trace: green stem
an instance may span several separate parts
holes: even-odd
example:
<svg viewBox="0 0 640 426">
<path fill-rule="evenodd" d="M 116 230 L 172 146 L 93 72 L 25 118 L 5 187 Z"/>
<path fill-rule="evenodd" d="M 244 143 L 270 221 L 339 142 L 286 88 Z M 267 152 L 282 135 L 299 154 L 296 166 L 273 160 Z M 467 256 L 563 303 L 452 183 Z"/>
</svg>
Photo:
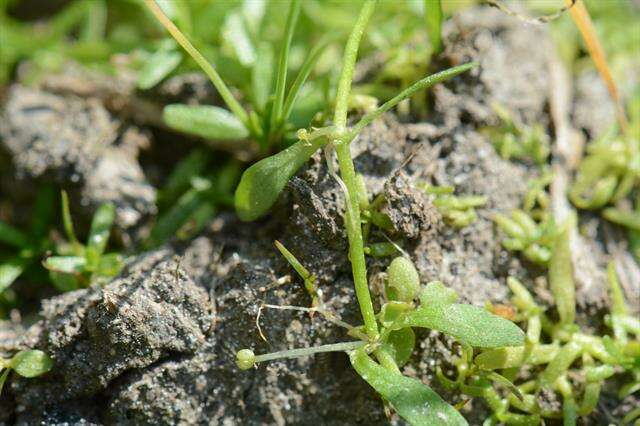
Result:
<svg viewBox="0 0 640 426">
<path fill-rule="evenodd" d="M 409 87 L 405 89 L 393 98 L 386 102 L 377 109 L 361 118 L 353 127 L 350 132 L 351 139 L 357 135 L 361 130 L 373 121 L 402 101 L 410 97 L 415 93 L 456 76 L 473 68 L 479 64 L 476 62 L 470 62 L 465 64 L 439 72 L 419 80 Z"/>
<path fill-rule="evenodd" d="M 288 62 L 288 58 L 294 31 L 300 10 L 300 0 L 292 0 L 287 19 L 285 29 L 286 32 L 284 38 L 282 48 L 280 54 L 278 71 L 275 94 L 276 95 L 271 114 L 271 131 L 275 130 L 281 118 L 281 113 L 284 100 Z"/>
<path fill-rule="evenodd" d="M 228 107 L 239 120 L 244 124 L 247 129 L 251 129 L 248 115 L 244 109 L 234 97 L 220 76 L 206 59 L 191 43 L 169 18 L 168 19 L 154 0 L 144 0 L 149 9 L 172 36 L 193 59 L 201 68 L 209 78 L 214 86 L 218 91 Z"/>
<path fill-rule="evenodd" d="M 255 363 L 287 358 L 295 358 L 312 355 L 317 353 L 330 352 L 341 352 L 354 350 L 364 346 L 367 342 L 357 341 L 355 342 L 348 342 L 332 344 L 317 346 L 318 347 L 302 348 L 274 352 L 255 356 Z"/>
<path fill-rule="evenodd" d="M 388 370 L 401 374 L 402 374 L 395 361 L 392 355 L 388 351 L 381 347 L 374 351 L 376 357 L 382 366 Z"/>
<path fill-rule="evenodd" d="M 348 141 L 341 140 L 336 147 L 341 176 L 348 190 L 347 204 L 345 216 L 345 225 L 349 242 L 349 257 L 351 261 L 356 294 L 363 318 L 365 331 L 370 339 L 375 340 L 378 336 L 378 330 L 373 306 L 368 286 L 362 231 L 360 224 L 359 191 L 354 167 Z M 343 135 L 346 131 L 348 100 L 360 41 L 367 23 L 373 12 L 376 4 L 376 0 L 366 0 L 345 48 L 342 73 L 339 81 L 334 118 L 334 125 L 337 129 L 338 135 Z"/>
</svg>

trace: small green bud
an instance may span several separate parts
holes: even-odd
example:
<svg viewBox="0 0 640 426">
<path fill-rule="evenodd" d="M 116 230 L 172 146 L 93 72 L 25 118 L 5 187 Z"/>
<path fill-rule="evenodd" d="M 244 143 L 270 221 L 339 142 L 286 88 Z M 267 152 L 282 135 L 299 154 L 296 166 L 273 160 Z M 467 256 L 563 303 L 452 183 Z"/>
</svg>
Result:
<svg viewBox="0 0 640 426">
<path fill-rule="evenodd" d="M 387 269 L 388 279 L 388 285 L 393 291 L 394 299 L 405 302 L 411 302 L 420 289 L 420 281 L 418 272 L 410 259 L 403 257 L 396 257 L 391 263 Z"/>
<path fill-rule="evenodd" d="M 253 351 L 249 349 L 243 349 L 238 351 L 236 357 L 236 362 L 238 367 L 242 370 L 247 370 L 251 368 L 255 365 L 255 355 Z"/>
</svg>

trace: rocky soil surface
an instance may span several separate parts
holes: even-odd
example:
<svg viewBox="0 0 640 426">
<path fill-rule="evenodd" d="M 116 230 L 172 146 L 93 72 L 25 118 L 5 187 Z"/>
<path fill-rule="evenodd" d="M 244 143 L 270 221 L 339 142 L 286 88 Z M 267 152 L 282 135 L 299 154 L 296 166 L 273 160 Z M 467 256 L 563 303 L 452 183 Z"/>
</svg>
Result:
<svg viewBox="0 0 640 426">
<path fill-rule="evenodd" d="M 0 328 L 0 354 L 30 347 L 45 350 L 56 362 L 53 371 L 40 379 L 11 379 L 0 398 L 0 424 L 218 424 L 375 425 L 388 423 L 381 401 L 351 369 L 345 354 L 271 362 L 244 373 L 235 367 L 235 352 L 250 347 L 257 353 L 345 341 L 346 332 L 316 316 L 289 310 L 261 309 L 260 305 L 309 306 L 310 300 L 300 281 L 272 244 L 277 238 L 317 277 L 325 306 L 351 325 L 360 323 L 346 255 L 346 237 L 342 227 L 343 196 L 319 152 L 290 182 L 271 217 L 254 224 L 240 223 L 230 212 L 219 215 L 200 236 L 187 243 L 171 244 L 133 258 L 120 276 L 104 287 L 93 287 L 54 297 L 43 303 L 40 320 L 25 330 L 6 324 Z M 363 174 L 371 197 L 383 193 L 387 201 L 384 207 L 395 229 L 387 235 L 374 231 L 371 241 L 393 240 L 405 249 L 417 265 L 423 283 L 438 279 L 455 289 L 464 301 L 481 306 L 486 302 L 505 302 L 509 296 L 505 281 L 508 276 L 520 277 L 542 301 L 548 299 L 547 285 L 541 271 L 500 247 L 500 235 L 491 219 L 496 212 L 506 213 L 521 205 L 528 181 L 538 173 L 530 166 L 501 159 L 480 129 L 498 120 L 491 104 L 499 102 L 525 123 L 542 123 L 553 133 L 548 112 L 547 54 L 548 42 L 543 31 L 486 8 L 459 14 L 445 30 L 448 47 L 440 61 L 451 64 L 478 58 L 481 67 L 434 90 L 434 122 L 403 124 L 390 117 L 373 124 L 352 144 L 357 171 Z M 89 212 L 104 200 L 116 203 L 119 231 L 132 242 L 153 212 L 155 190 L 147 181 L 137 158 L 139 148 L 154 148 L 145 131 L 114 117 L 98 99 L 15 86 L 10 89 L 0 129 L 1 143 L 19 180 L 54 178 L 60 185 L 74 189 Z M 431 199 L 416 187 L 419 182 L 455 186 L 457 195 L 487 195 L 488 201 L 473 224 L 459 231 L 445 225 Z M 437 365 L 447 369 L 457 347 L 437 333 L 425 331 L 405 371 L 439 388 L 433 374 Z M 578 287 L 582 318 L 604 306 L 606 283 L 603 279 L 585 293 Z M 386 260 L 370 259 L 368 267 L 377 304 Z M 484 418 L 485 409 L 476 401 L 465 406 L 465 414 L 474 425 Z M 604 249 L 596 243 L 595 260 L 604 267 Z"/>
</svg>

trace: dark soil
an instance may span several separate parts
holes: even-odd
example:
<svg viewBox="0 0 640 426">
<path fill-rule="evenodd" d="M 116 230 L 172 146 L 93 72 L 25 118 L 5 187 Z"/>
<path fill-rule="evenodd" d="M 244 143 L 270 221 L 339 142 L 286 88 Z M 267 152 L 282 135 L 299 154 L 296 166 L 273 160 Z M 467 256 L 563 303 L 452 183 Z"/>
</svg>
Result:
<svg viewBox="0 0 640 426">
<path fill-rule="evenodd" d="M 230 212 L 219 215 L 200 236 L 186 243 L 175 243 L 133 258 L 120 276 L 105 287 L 94 287 L 54 297 L 43 303 L 40 320 L 24 331 L 17 324 L 0 325 L 0 354 L 28 347 L 43 349 L 56 361 L 54 370 L 40 379 L 11 378 L 0 398 L 0 424 L 220 424 L 373 425 L 389 423 L 379 398 L 352 370 L 344 354 L 272 362 L 245 373 L 235 367 L 235 352 L 250 347 L 257 353 L 337 342 L 347 338 L 344 331 L 316 316 L 288 310 L 263 309 L 259 321 L 266 340 L 262 339 L 256 325 L 260 304 L 309 306 L 311 300 L 297 277 L 272 245 L 277 238 L 316 276 L 326 306 L 348 323 L 359 324 L 359 314 L 353 291 L 342 222 L 343 196 L 319 152 L 289 183 L 272 216 L 254 224 L 241 223 Z M 497 122 L 491 104 L 499 101 L 523 122 L 550 125 L 547 109 L 547 39 L 544 32 L 487 8 L 470 10 L 452 20 L 446 31 L 448 46 L 440 61 L 452 64 L 475 57 L 482 64 L 477 70 L 435 89 L 434 122 L 401 124 L 390 116 L 366 129 L 352 146 L 357 171 L 363 174 L 372 198 L 384 192 L 387 202 L 384 208 L 395 228 L 387 236 L 404 248 L 417 265 L 423 284 L 437 278 L 456 290 L 463 301 L 482 306 L 486 301 L 504 303 L 509 296 L 505 281 L 508 276 L 520 277 L 543 301 L 549 292 L 540 271 L 503 249 L 491 215 L 520 207 L 529 179 L 537 175 L 533 167 L 501 159 L 479 128 Z M 15 85 L 8 94 L 1 126 L 2 146 L 10 156 L 18 180 L 54 179 L 62 186 L 74 189 L 88 213 L 103 201 L 117 204 L 119 230 L 125 241 L 135 242 L 154 211 L 155 189 L 149 185 L 137 160 L 139 148 L 155 149 L 145 130 L 114 116 L 100 99 L 30 89 Z M 478 209 L 478 220 L 460 231 L 445 226 L 430 198 L 416 188 L 418 182 L 455 186 L 457 195 L 487 195 L 488 205 Z M 424 332 L 405 371 L 442 391 L 433 377 L 436 366 L 447 368 L 457 348 L 436 332 Z M 587 289 L 578 288 L 581 320 L 588 324 L 592 306 L 603 307 L 604 280 Z M 388 260 L 368 259 L 375 303 L 379 303 L 381 278 Z M 480 424 L 487 412 L 480 401 L 465 406 L 465 415 L 471 424 Z M 604 250 L 594 241 L 598 264 L 605 266 Z M 196 81 L 194 100 L 209 95 Z M 374 231 L 370 241 L 386 241 L 385 236 Z M 458 402 L 461 396 L 451 394 L 449 401 Z"/>
</svg>

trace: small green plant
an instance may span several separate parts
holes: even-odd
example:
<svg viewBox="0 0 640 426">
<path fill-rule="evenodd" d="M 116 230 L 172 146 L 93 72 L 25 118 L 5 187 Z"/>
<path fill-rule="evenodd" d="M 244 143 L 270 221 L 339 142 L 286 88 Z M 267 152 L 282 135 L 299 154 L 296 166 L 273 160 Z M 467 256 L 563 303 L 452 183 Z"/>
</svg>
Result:
<svg viewBox="0 0 640 426">
<path fill-rule="evenodd" d="M 216 70 L 197 48 L 188 40 L 179 27 L 172 22 L 154 0 L 146 0 L 146 5 L 176 41 L 204 71 L 220 94 L 228 109 L 212 106 L 198 106 L 178 104 L 165 106 L 163 116 L 165 123 L 170 127 L 183 132 L 193 134 L 212 142 L 252 140 L 256 142 L 262 155 L 269 153 L 270 149 L 282 143 L 291 127 L 289 121 L 297 99 L 304 85 L 329 41 L 325 39 L 310 51 L 299 72 L 287 91 L 287 77 L 289 62 L 289 55 L 294 31 L 299 17 L 301 0 L 291 0 L 278 61 L 274 70 L 273 49 L 267 44 L 255 50 L 248 39 L 246 24 L 239 14 L 231 13 L 225 25 L 228 38 L 240 61 L 251 68 L 252 86 L 246 89 L 250 93 L 246 98 L 251 101 L 251 110 L 245 109 L 236 98 Z M 163 62 L 172 65 L 175 61 L 170 54 L 159 51 L 156 55 L 164 56 Z M 275 74 L 274 88 L 271 80 Z"/>
<path fill-rule="evenodd" d="M 469 225 L 477 219 L 475 208 L 484 206 L 488 199 L 484 196 L 459 196 L 453 195 L 456 189 L 452 186 L 434 186 L 427 184 L 420 186 L 426 193 L 434 196 L 434 204 L 442 216 L 445 222 L 457 229 L 463 228 Z"/>
<path fill-rule="evenodd" d="M 40 260 L 52 247 L 52 243 L 49 237 L 49 233 L 54 217 L 51 207 L 55 202 L 55 192 L 52 186 L 43 186 L 37 192 L 30 229 L 25 232 L 4 222 L 0 221 L 0 243 L 9 247 L 17 254 L 0 261 L 0 295 L 20 276 L 38 264 Z"/>
<path fill-rule="evenodd" d="M 499 348 L 485 350 L 472 361 L 469 353 L 457 361 L 458 376 L 455 380 L 449 379 L 440 370 L 437 374 L 445 386 L 451 389 L 458 389 L 470 396 L 483 398 L 494 412 L 484 424 L 533 425 L 543 424 L 544 419 L 563 419 L 565 426 L 576 425 L 578 417 L 589 415 L 597 405 L 603 381 L 622 367 L 632 375 L 632 381 L 621 389 L 620 396 L 625 396 L 640 389 L 638 378 L 638 367 L 640 360 L 640 348 L 637 337 L 640 332 L 640 324 L 637 319 L 629 315 L 612 265 L 608 266 L 612 293 L 611 315 L 608 320 L 613 330 L 613 337 L 592 335 L 581 331 L 575 323 L 575 287 L 572 276 L 571 255 L 568 241 L 573 219 L 563 225 L 554 242 L 553 255 L 549 265 L 549 280 L 559 320 L 555 322 L 535 300 L 523 284 L 511 277 L 507 282 L 513 294 L 512 303 L 517 309 L 516 321 L 526 322 L 526 340 L 524 346 Z M 563 400 L 562 411 L 545 408 L 541 402 L 541 393 L 543 389 L 557 393 Z M 508 381 L 503 383 L 510 390 L 507 394 L 497 392 L 487 379 L 487 372 L 497 372 Z M 636 340 L 627 339 L 629 333 L 636 336 Z"/>
<path fill-rule="evenodd" d="M 491 141 L 502 158 L 507 159 L 515 158 L 516 160 L 531 161 L 538 165 L 542 165 L 546 163 L 550 152 L 550 144 L 549 139 L 541 125 L 525 126 L 515 122 L 508 111 L 503 107 L 496 104 L 494 109 L 502 122 L 501 126 L 487 128 L 484 130 Z"/>
<path fill-rule="evenodd" d="M 553 219 L 546 216 L 538 222 L 532 218 L 530 214 L 522 210 L 513 210 L 510 217 L 500 214 L 496 214 L 493 218 L 499 228 L 509 237 L 502 240 L 502 244 L 507 250 L 522 252 L 527 259 L 541 265 L 546 265 L 549 261 L 551 257 L 552 245 L 556 231 Z"/>
<path fill-rule="evenodd" d="M 24 350 L 17 353 L 10 359 L 4 359 L 0 358 L 0 395 L 11 370 L 24 378 L 33 378 L 44 374 L 51 370 L 53 366 L 53 362 L 50 357 L 40 350 Z"/>
<path fill-rule="evenodd" d="M 62 190 L 62 215 L 64 227 L 68 241 L 57 244 L 56 249 L 56 255 L 47 257 L 43 262 L 44 267 L 49 271 L 51 281 L 58 290 L 63 292 L 75 290 L 96 283 L 101 283 L 117 275 L 123 266 L 123 260 L 121 255 L 117 253 L 105 253 L 111 229 L 115 216 L 115 207 L 111 204 L 103 204 L 96 211 L 93 217 L 86 245 L 81 244 L 76 236 L 71 217 L 67 193 Z"/>
<path fill-rule="evenodd" d="M 516 325 L 481 308 L 455 303 L 457 295 L 441 283 L 433 282 L 422 288 L 418 274 L 412 262 L 406 257 L 395 258 L 387 268 L 386 300 L 379 312 L 375 313 L 368 284 L 362 223 L 362 209 L 367 208 L 368 200 L 362 179 L 356 174 L 350 151 L 350 144 L 365 126 L 403 100 L 420 90 L 470 69 L 475 64 L 466 64 L 423 79 L 409 87 L 374 111 L 367 114 L 351 127 L 347 127 L 347 115 L 352 80 L 360 41 L 376 4 L 376 0 L 366 0 L 345 47 L 343 66 L 338 85 L 333 123 L 328 127 L 298 132 L 299 141 L 286 150 L 258 162 L 245 171 L 236 192 L 236 210 L 243 220 L 254 220 L 267 213 L 289 179 L 310 157 L 317 149 L 324 147 L 331 175 L 338 181 L 346 199 L 344 219 L 349 245 L 348 257 L 351 263 L 356 294 L 363 320 L 363 325 L 351 326 L 341 321 L 337 323 L 348 328 L 348 334 L 358 340 L 349 342 L 256 355 L 249 349 L 242 349 L 237 354 L 238 368 L 248 369 L 261 362 L 331 351 L 347 351 L 355 371 L 368 383 L 408 422 L 415 425 L 447 424 L 462 425 L 467 423 L 457 410 L 445 402 L 433 391 L 418 380 L 404 376 L 399 369 L 409 358 L 415 346 L 414 327 L 428 328 L 440 331 L 453 337 L 464 345 L 489 348 L 523 345 L 524 335 Z M 279 246 L 280 250 L 308 284 L 312 276 L 290 253 Z M 334 169 L 332 151 L 337 153 L 340 177 Z M 314 309 L 332 320 L 336 320 L 320 308 Z M 413 302 L 416 297 L 421 301 L 417 305 Z"/>
<path fill-rule="evenodd" d="M 574 182 L 569 193 L 570 198 L 574 205 L 582 209 L 599 209 L 610 203 L 616 203 L 630 194 L 640 181 L 640 139 L 631 135 L 619 135 L 615 130 L 611 130 L 598 140 L 589 144 L 587 148 L 587 155 L 581 162 Z"/>
</svg>

